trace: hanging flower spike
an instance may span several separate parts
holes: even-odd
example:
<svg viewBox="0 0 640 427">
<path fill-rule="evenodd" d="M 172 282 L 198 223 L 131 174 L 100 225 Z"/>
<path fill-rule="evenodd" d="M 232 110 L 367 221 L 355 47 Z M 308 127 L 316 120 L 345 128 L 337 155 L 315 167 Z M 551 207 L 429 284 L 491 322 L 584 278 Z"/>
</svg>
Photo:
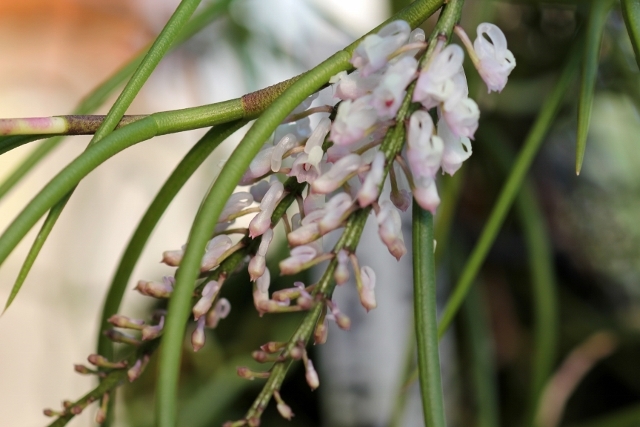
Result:
<svg viewBox="0 0 640 427">
<path fill-rule="evenodd" d="M 207 245 L 201 261 L 200 270 L 202 272 L 208 271 L 218 266 L 220 257 L 232 246 L 232 240 L 226 235 L 219 235 L 210 240 Z"/>
<path fill-rule="evenodd" d="M 314 259 L 317 255 L 317 251 L 314 247 L 307 245 L 297 246 L 291 250 L 291 256 L 283 260 L 279 263 L 281 274 L 286 275 L 296 274 L 301 270 L 304 264 Z"/>
<path fill-rule="evenodd" d="M 407 56 L 400 59 L 389 67 L 385 72 L 380 83 L 375 89 L 372 94 L 372 104 L 376 111 L 380 119 L 391 119 L 395 117 L 401 104 L 409 84 L 415 78 L 418 65 L 417 60 L 411 56 Z"/>
<path fill-rule="evenodd" d="M 207 313 L 205 324 L 210 329 L 216 328 L 220 320 L 224 319 L 230 314 L 231 308 L 230 302 L 225 298 L 220 298 L 214 307 L 215 308 Z"/>
<path fill-rule="evenodd" d="M 362 305 L 366 310 L 367 312 L 377 307 L 377 303 L 375 299 L 375 295 L 374 290 L 376 282 L 376 276 L 374 270 L 367 266 L 363 266 L 360 271 L 360 274 L 362 285 L 359 289 L 360 300 Z"/>
<path fill-rule="evenodd" d="M 464 57 L 464 52 L 460 46 L 453 44 L 446 47 L 436 55 L 427 68 L 422 70 L 417 80 L 413 96 L 413 102 L 419 102 L 427 109 L 432 108 L 447 100 L 455 91 L 454 81 L 451 79 L 461 70 Z"/>
<path fill-rule="evenodd" d="M 358 69 L 348 75 L 345 70 L 332 77 L 328 82 L 333 84 L 334 92 L 334 97 L 343 100 L 355 100 L 373 91 L 379 83 L 381 79 L 380 74 L 374 74 L 367 77 L 363 77 Z"/>
<path fill-rule="evenodd" d="M 331 129 L 330 138 L 336 145 L 341 146 L 349 145 L 354 143 L 365 137 L 370 128 L 372 128 L 378 119 L 376 110 L 372 106 L 373 95 L 366 95 L 353 101 L 349 100 L 344 101 L 339 104 L 336 116 Z"/>
<path fill-rule="evenodd" d="M 395 208 L 391 202 L 385 200 L 380 205 L 381 209 L 376 218 L 379 228 L 379 234 L 381 239 L 388 249 L 391 254 L 398 260 L 407 252 L 402 233 L 402 223 L 399 212 Z"/>
<path fill-rule="evenodd" d="M 438 134 L 442 139 L 444 143 L 444 148 L 441 165 L 443 172 L 453 176 L 456 171 L 461 167 L 462 163 L 470 157 L 472 153 L 471 143 L 469 138 L 456 136 L 451 130 L 445 120 L 440 120 L 437 126 Z"/>
<path fill-rule="evenodd" d="M 271 217 L 276 207 L 278 202 L 284 193 L 284 187 L 282 183 L 276 180 L 274 180 L 271 184 L 269 189 L 261 201 L 260 206 L 261 211 L 253 218 L 249 225 L 249 237 L 254 238 L 263 234 L 266 230 L 270 228 L 271 222 Z"/>
<path fill-rule="evenodd" d="M 351 62 L 355 68 L 360 69 L 361 73 L 365 77 L 384 67 L 387 64 L 389 56 L 408 41 L 411 30 L 409 25 L 406 21 L 400 20 L 396 20 L 383 27 L 378 33 L 367 36 L 358 46 L 354 52 Z"/>
<path fill-rule="evenodd" d="M 430 115 L 426 111 L 418 110 L 413 113 L 410 118 L 407 139 L 407 149 L 406 153 L 409 166 L 414 177 L 434 177 L 439 169 L 442 157 L 444 146 L 442 139 L 438 136 L 433 134 L 434 126 Z"/>
<path fill-rule="evenodd" d="M 358 201 L 361 207 L 366 207 L 378 199 L 380 187 L 384 174 L 385 157 L 383 152 L 379 151 L 371 164 L 371 168 L 368 173 L 357 195 Z"/>
<path fill-rule="evenodd" d="M 251 258 L 248 267 L 248 272 L 249 272 L 251 281 L 255 281 L 264 273 L 266 266 L 266 255 L 270 244 L 273 238 L 273 229 L 269 228 L 263 235 L 257 252 L 255 256 Z"/>
<path fill-rule="evenodd" d="M 199 320 L 200 317 L 206 314 L 209 310 L 217 294 L 220 289 L 220 284 L 216 281 L 211 281 L 206 284 L 202 290 L 201 297 L 198 301 L 193 307 L 192 312 L 194 316 L 194 320 Z"/>
<path fill-rule="evenodd" d="M 332 166 L 331 169 L 316 179 L 311 186 L 313 191 L 317 193 L 324 194 L 330 193 L 334 191 L 342 185 L 350 175 L 358 170 L 362 164 L 362 158 L 357 154 L 349 154 L 341 159 Z"/>
</svg>

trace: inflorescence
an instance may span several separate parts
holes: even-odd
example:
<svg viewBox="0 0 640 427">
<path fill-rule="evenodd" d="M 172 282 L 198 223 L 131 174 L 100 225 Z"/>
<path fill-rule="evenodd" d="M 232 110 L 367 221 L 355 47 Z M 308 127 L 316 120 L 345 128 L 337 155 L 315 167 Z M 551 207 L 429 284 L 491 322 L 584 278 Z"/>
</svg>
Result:
<svg viewBox="0 0 640 427">
<path fill-rule="evenodd" d="M 424 58 L 427 45 L 423 29 L 413 30 L 405 21 L 393 21 L 375 34 L 367 36 L 356 49 L 351 60 L 356 71 L 339 73 L 330 80 L 335 104 L 310 108 L 317 94 L 309 98 L 293 111 L 251 163 L 240 184 L 251 188 L 232 194 L 221 215 L 215 234 L 209 242 L 200 264 L 202 280 L 195 289 L 192 313 L 196 327 L 190 339 L 195 352 L 205 345 L 205 328 L 215 328 L 231 311 L 229 300 L 219 296 L 228 272 L 220 264 L 235 254 L 248 261 L 248 270 L 253 286 L 253 301 L 259 314 L 305 311 L 319 304 L 324 305 L 313 331 L 314 343 L 326 342 L 329 320 L 335 321 L 340 328 L 349 329 L 350 321 L 327 295 L 319 294 L 315 285 L 296 282 L 294 287 L 270 293 L 271 273 L 265 264 L 274 236 L 274 226 L 283 221 L 291 255 L 279 263 L 280 275 L 293 275 L 329 259 L 335 262 L 333 277 L 337 285 L 345 284 L 353 273 L 362 306 L 368 311 L 376 307 L 376 274 L 370 266 L 360 266 L 355 253 L 346 247 L 326 252 L 321 238 L 328 233 L 342 227 L 355 212 L 366 208 L 374 214 L 381 240 L 398 261 L 407 251 L 401 231 L 400 211 L 407 211 L 413 197 L 422 208 L 435 213 L 440 201 L 436 185 L 437 171 L 453 175 L 472 154 L 471 141 L 477 128 L 480 110 L 470 97 L 463 66 L 464 50 L 459 46 L 436 37 L 432 56 Z M 497 26 L 484 22 L 477 27 L 477 39 L 472 43 L 460 26 L 455 29 L 489 91 L 502 91 L 516 60 L 507 48 L 505 36 Z M 160 338 L 165 316 L 159 312 L 151 323 L 121 315 L 113 315 L 108 321 L 116 328 L 137 332 L 135 336 L 116 330 L 108 331 L 108 336 L 114 341 L 136 346 Z M 268 342 L 252 354 L 257 361 L 278 363 L 288 360 L 303 360 L 308 384 L 313 390 L 319 386 L 318 376 L 305 350 L 305 342 L 286 343 Z M 98 355 L 91 355 L 88 361 L 99 369 L 76 365 L 77 372 L 102 375 L 113 370 L 126 369 L 130 382 L 138 378 L 150 357 L 143 352 L 130 367 L 126 361 L 111 362 Z M 389 128 L 398 125 L 406 127 L 406 146 L 390 160 L 380 148 Z M 162 282 L 140 281 L 135 289 L 145 296 L 167 299 L 173 291 L 174 277 L 165 277 Z M 274 214 L 285 198 L 291 195 L 298 201 L 298 212 L 289 218 L 282 209 L 279 215 Z M 184 249 L 164 252 L 162 262 L 173 267 L 180 266 Z M 271 391 L 281 415 L 288 420 L 294 415 L 277 390 Z M 240 366 L 237 374 L 246 379 L 269 378 L 270 372 L 255 372 Z M 417 108 L 407 117 L 398 118 L 399 109 L 408 95 Z M 237 218 L 254 215 L 247 228 L 233 228 Z M 248 418 L 228 426 L 257 425 L 259 420 Z M 104 420 L 106 410 L 105 395 L 97 419 Z M 281 181 L 284 176 L 297 182 L 298 186 L 287 186 Z M 390 192 L 381 194 L 387 175 L 390 179 Z M 322 117 L 312 130 L 310 118 L 312 114 Z M 45 410 L 46 414 L 58 416 L 59 412 Z"/>
</svg>

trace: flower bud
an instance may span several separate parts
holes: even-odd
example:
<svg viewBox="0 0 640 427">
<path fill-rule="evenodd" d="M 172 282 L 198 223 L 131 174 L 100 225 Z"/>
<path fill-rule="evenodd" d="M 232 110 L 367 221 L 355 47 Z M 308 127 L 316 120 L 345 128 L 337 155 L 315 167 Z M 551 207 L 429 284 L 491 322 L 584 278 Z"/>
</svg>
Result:
<svg viewBox="0 0 640 427">
<path fill-rule="evenodd" d="M 198 351 L 204 346 L 206 337 L 204 329 L 205 325 L 205 319 L 204 315 L 198 319 L 196 328 L 191 336 L 191 341 L 194 352 Z"/>
<path fill-rule="evenodd" d="M 316 390 L 319 386 L 319 378 L 311 360 L 307 360 L 305 368 L 306 372 L 305 373 L 305 377 L 307 382 L 311 389 L 312 390 Z"/>
</svg>

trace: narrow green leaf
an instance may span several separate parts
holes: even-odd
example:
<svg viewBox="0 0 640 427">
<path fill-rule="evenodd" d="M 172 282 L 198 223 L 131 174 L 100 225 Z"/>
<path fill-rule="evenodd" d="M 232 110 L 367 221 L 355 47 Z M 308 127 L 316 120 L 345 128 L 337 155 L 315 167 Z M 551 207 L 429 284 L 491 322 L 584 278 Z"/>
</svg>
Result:
<svg viewBox="0 0 640 427">
<path fill-rule="evenodd" d="M 621 0 L 622 12 L 626 27 L 628 33 L 635 53 L 635 58 L 639 68 L 640 68 L 640 2 L 637 0 Z"/>
<path fill-rule="evenodd" d="M 500 425 L 497 375 L 494 360 L 494 352 L 492 346 L 493 341 L 486 311 L 480 292 L 475 287 L 470 290 L 463 307 L 466 336 L 468 340 L 469 350 L 468 354 L 472 371 L 476 407 L 478 412 L 476 427 L 496 427 Z"/>
<path fill-rule="evenodd" d="M 600 52 L 601 42 L 608 13 L 613 4 L 613 0 L 598 0 L 591 2 L 586 31 L 586 39 L 584 45 L 584 52 L 582 62 L 580 92 L 578 108 L 578 120 L 576 154 L 576 174 L 579 175 L 582 167 L 586 146 L 591 116 L 598 66 Z"/>
<path fill-rule="evenodd" d="M 137 226 L 122 255 L 115 274 L 109 287 L 102 311 L 98 341 L 98 353 L 110 359 L 113 352 L 113 346 L 110 340 L 102 333 L 111 326 L 106 320 L 118 311 L 130 277 L 144 248 L 156 225 L 172 201 L 190 177 L 211 153 L 217 147 L 232 134 L 248 122 L 243 120 L 214 127 L 205 134 L 184 157 L 167 179 L 151 203 Z"/>
<path fill-rule="evenodd" d="M 413 271 L 414 293 L 414 318 L 417 343 L 419 377 L 425 425 L 429 427 L 445 427 L 444 403 L 442 389 L 438 344 L 436 303 L 436 285 L 434 251 L 434 240 L 433 217 L 431 213 L 421 209 L 414 199 L 413 204 Z"/>
<path fill-rule="evenodd" d="M 533 426 L 535 414 L 543 388 L 551 375 L 557 355 L 558 334 L 559 330 L 557 290 L 553 264 L 553 253 L 548 230 L 545 223 L 543 213 L 536 196 L 532 182 L 526 180 L 516 200 L 516 211 L 520 223 L 523 229 L 533 290 L 533 297 L 532 304 L 534 315 L 534 332 L 532 377 L 528 405 L 524 415 L 525 419 L 524 426 Z M 486 145 L 490 150 L 491 154 L 505 174 L 512 163 L 514 156 L 506 142 L 503 133 L 495 128 L 486 132 L 486 136 L 482 139 L 491 142 Z"/>
<path fill-rule="evenodd" d="M 29 272 L 53 227 L 62 211 L 61 209 L 55 209 L 55 207 L 49 211 L 49 212 L 25 259 L 10 292 L 10 294 L 5 304 L 3 312 L 7 310 L 19 292 L 27 277 Z M 71 194 L 68 194 L 57 203 L 65 206 Z"/>
<path fill-rule="evenodd" d="M 578 50 L 575 49 L 553 91 L 547 99 L 526 140 L 495 204 L 479 239 L 462 271 L 461 275 L 452 294 L 443 311 L 438 331 L 440 338 L 446 332 L 461 305 L 500 229 L 506 216 L 514 201 L 521 185 L 548 131 L 577 70 L 579 62 Z"/>
</svg>

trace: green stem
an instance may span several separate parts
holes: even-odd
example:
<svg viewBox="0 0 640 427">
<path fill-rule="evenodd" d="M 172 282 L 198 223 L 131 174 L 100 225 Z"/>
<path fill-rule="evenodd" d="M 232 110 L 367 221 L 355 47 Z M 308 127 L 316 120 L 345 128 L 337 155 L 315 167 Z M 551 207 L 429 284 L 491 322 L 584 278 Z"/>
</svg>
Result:
<svg viewBox="0 0 640 427">
<path fill-rule="evenodd" d="M 517 195 L 520 187 L 532 162 L 540 147 L 562 103 L 563 98 L 575 75 L 579 61 L 579 56 L 576 48 L 552 93 L 547 99 L 526 140 L 522 149 L 490 215 L 486 225 L 471 255 L 464 268 L 453 292 L 443 312 L 438 330 L 440 338 L 446 332 L 462 303 L 501 227 L 503 222 Z"/>
<path fill-rule="evenodd" d="M 89 145 L 95 144 L 113 131 L 140 90 L 160 61 L 164 57 L 199 4 L 201 0 L 182 0 L 177 8 L 161 32 L 158 36 L 119 96 L 91 140 Z"/>
<path fill-rule="evenodd" d="M 417 342 L 419 377 L 425 426 L 430 427 L 445 427 L 444 404 L 442 389 L 438 345 L 436 303 L 436 281 L 435 274 L 433 217 L 431 213 L 421 209 L 414 199 L 413 204 L 413 265 L 415 330 Z"/>
</svg>

